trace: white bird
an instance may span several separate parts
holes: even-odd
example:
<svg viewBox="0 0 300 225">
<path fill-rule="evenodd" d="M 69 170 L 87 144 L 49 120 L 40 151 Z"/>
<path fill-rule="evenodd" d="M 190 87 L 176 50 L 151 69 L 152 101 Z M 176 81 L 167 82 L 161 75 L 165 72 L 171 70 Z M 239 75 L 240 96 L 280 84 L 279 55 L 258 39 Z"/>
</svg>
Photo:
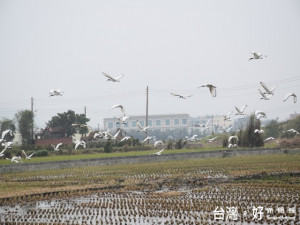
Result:
<svg viewBox="0 0 300 225">
<path fill-rule="evenodd" d="M 123 106 L 119 104 L 117 105 L 115 105 L 110 108 L 111 109 L 120 108 L 123 115 L 125 115 L 125 110 Z"/>
<path fill-rule="evenodd" d="M 155 141 L 154 146 L 155 147 L 159 145 L 163 145 L 164 143 L 163 144 L 162 140 L 158 140 L 160 141 Z"/>
<path fill-rule="evenodd" d="M 124 115 L 120 117 L 116 117 L 118 120 L 118 122 L 116 123 L 121 124 L 126 124 L 127 122 L 125 121 L 131 117 L 129 117 Z"/>
<path fill-rule="evenodd" d="M 3 151 L 9 148 L 11 148 L 11 144 L 12 146 L 13 142 L 8 142 L 4 140 L 4 143 L 3 141 L 2 146 L 4 146 L 4 147 Z"/>
<path fill-rule="evenodd" d="M 192 95 L 185 96 L 173 93 L 171 93 L 171 95 L 184 99 L 185 99 L 192 96 Z"/>
<path fill-rule="evenodd" d="M 216 97 L 216 87 L 214 85 L 210 84 L 204 84 L 199 87 L 198 88 L 204 87 L 208 87 L 210 92 L 213 97 Z"/>
<path fill-rule="evenodd" d="M 266 118 L 266 113 L 261 111 L 255 111 L 256 119 L 265 118 Z"/>
<path fill-rule="evenodd" d="M 262 53 L 252 52 L 250 53 L 253 54 L 253 58 L 252 56 L 249 60 L 258 59 L 263 59 L 264 57 L 268 57 Z"/>
<path fill-rule="evenodd" d="M 26 156 L 24 157 L 28 160 L 31 160 L 31 158 L 35 153 L 34 151 L 31 155 L 27 156 L 26 152 L 23 150 L 22 149 L 22 153 Z"/>
<path fill-rule="evenodd" d="M 217 136 L 209 139 L 208 138 L 208 142 L 211 143 L 216 139 L 217 139 Z"/>
<path fill-rule="evenodd" d="M 136 123 L 138 127 L 140 130 L 141 131 L 145 133 L 147 132 L 147 131 L 150 127 L 151 126 L 143 127 L 139 122 L 138 120 Z"/>
<path fill-rule="evenodd" d="M 75 150 L 77 150 L 78 146 L 81 145 L 84 147 L 82 148 L 86 148 L 86 142 L 78 140 L 76 140 L 75 143 Z"/>
<path fill-rule="evenodd" d="M 198 135 L 193 135 L 193 136 L 189 138 L 188 136 L 187 139 L 188 140 L 193 142 L 197 140 Z"/>
<path fill-rule="evenodd" d="M 163 149 L 159 151 L 152 154 L 158 155 L 162 155 L 160 154 L 165 150 Z"/>
<path fill-rule="evenodd" d="M 4 152 L 6 151 L 6 148 L 4 149 L 0 152 L 0 157 L 4 156 Z"/>
<path fill-rule="evenodd" d="M 299 132 L 297 130 L 293 129 L 289 129 L 288 131 L 287 129 L 287 132 L 291 132 L 295 133 L 295 136 L 299 135 Z"/>
<path fill-rule="evenodd" d="M 120 133 L 121 132 L 120 128 L 114 135 L 110 134 L 110 132 L 109 131 L 105 131 L 104 134 L 105 136 L 103 137 L 107 140 L 116 140 L 116 139 Z"/>
<path fill-rule="evenodd" d="M 233 124 L 232 126 L 228 128 L 223 132 L 228 133 L 231 132 L 229 131 L 233 128 Z"/>
<path fill-rule="evenodd" d="M 117 77 L 115 77 L 115 78 L 111 76 L 104 72 L 103 71 L 103 75 L 109 79 L 106 80 L 114 82 L 120 82 L 120 79 L 126 75 L 121 75 Z"/>
<path fill-rule="evenodd" d="M 283 99 L 284 103 L 289 97 L 293 97 L 293 100 L 295 104 L 297 101 L 297 95 L 294 93 L 287 93 L 284 100 Z"/>
<path fill-rule="evenodd" d="M 148 140 L 152 140 L 154 138 L 152 137 L 148 136 L 141 142 L 143 143 L 147 141 Z"/>
<path fill-rule="evenodd" d="M 266 142 L 273 141 L 273 140 L 277 142 L 278 144 L 279 142 L 273 137 L 269 137 L 265 139 L 264 142 Z"/>
<path fill-rule="evenodd" d="M 10 162 L 18 163 L 22 163 L 22 158 L 19 156 L 13 156 L 11 159 L 7 158 L 5 159 L 10 160 L 12 161 Z"/>
<path fill-rule="evenodd" d="M 231 142 L 228 146 L 228 148 L 239 148 L 237 144 L 231 144 Z"/>
<path fill-rule="evenodd" d="M 99 138 L 103 138 L 103 133 L 99 132 L 98 134 L 97 132 L 95 133 L 94 134 L 93 138 L 95 139 L 99 137 Z"/>
<path fill-rule="evenodd" d="M 123 142 L 123 141 L 131 139 L 133 137 L 127 136 L 123 137 L 120 141 L 121 142 Z"/>
<path fill-rule="evenodd" d="M 227 115 L 223 115 L 224 119 L 224 121 L 231 121 L 231 114 L 234 112 L 233 111 L 229 112 Z"/>
<path fill-rule="evenodd" d="M 238 136 L 236 135 L 232 136 L 231 135 L 228 139 L 228 143 L 230 143 L 232 139 L 236 139 L 237 142 L 238 140 Z"/>
<path fill-rule="evenodd" d="M 244 115 L 244 111 L 247 106 L 248 105 L 245 105 L 240 108 L 240 109 L 235 106 L 236 111 L 237 111 L 236 115 Z"/>
<path fill-rule="evenodd" d="M 193 125 L 196 127 L 201 127 L 207 129 L 205 130 L 209 129 L 209 125 L 210 121 L 209 119 L 206 124 L 200 124 L 202 123 Z"/>
<path fill-rule="evenodd" d="M 50 145 L 53 147 L 54 151 L 59 151 L 60 149 L 59 148 L 62 144 L 63 143 L 58 143 L 56 146 L 52 144 Z"/>
<path fill-rule="evenodd" d="M 62 90 L 58 89 L 51 89 L 49 92 L 49 97 L 54 96 L 62 96 L 62 95 L 64 92 Z"/>
<path fill-rule="evenodd" d="M 260 129 L 255 129 L 254 132 L 255 133 L 261 134 L 265 133 L 264 130 Z"/>
<path fill-rule="evenodd" d="M 269 96 L 267 97 L 265 93 L 263 93 L 259 88 L 258 90 L 262 97 L 261 100 L 270 100 Z"/>
<path fill-rule="evenodd" d="M 274 95 L 274 91 L 277 87 L 279 85 L 274 86 L 271 90 L 266 86 L 267 85 L 262 82 L 260 82 L 261 86 L 265 89 L 266 92 L 264 94 Z"/>
</svg>

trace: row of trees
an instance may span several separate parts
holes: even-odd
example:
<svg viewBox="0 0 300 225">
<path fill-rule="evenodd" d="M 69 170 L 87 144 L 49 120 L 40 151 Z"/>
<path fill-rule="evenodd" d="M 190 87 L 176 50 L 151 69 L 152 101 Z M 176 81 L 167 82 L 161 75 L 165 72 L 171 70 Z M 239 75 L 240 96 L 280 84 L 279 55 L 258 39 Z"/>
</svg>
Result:
<svg viewBox="0 0 300 225">
<path fill-rule="evenodd" d="M 15 132 L 17 127 L 22 137 L 22 145 L 28 145 L 33 144 L 33 137 L 34 117 L 32 111 L 28 110 L 21 110 L 15 114 L 13 119 L 5 118 L 0 119 L 0 131 L 1 133 L 5 130 L 9 129 Z M 86 118 L 85 114 L 76 114 L 73 110 L 69 110 L 63 113 L 59 113 L 51 118 L 51 120 L 46 123 L 46 126 L 55 127 L 62 127 L 65 133 L 65 136 L 68 137 L 72 136 L 78 129 L 71 125 L 75 123 L 80 124 L 86 124 L 90 119 Z M 79 133 L 84 134 L 88 131 L 87 127 L 79 127 Z"/>
</svg>

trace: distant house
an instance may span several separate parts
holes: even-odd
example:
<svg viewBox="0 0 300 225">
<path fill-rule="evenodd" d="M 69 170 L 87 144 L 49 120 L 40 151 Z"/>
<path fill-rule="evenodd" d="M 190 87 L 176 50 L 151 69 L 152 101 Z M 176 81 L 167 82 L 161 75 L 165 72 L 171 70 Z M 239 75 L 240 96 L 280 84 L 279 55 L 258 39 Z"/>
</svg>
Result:
<svg viewBox="0 0 300 225">
<path fill-rule="evenodd" d="M 48 126 L 43 130 L 41 130 L 41 132 L 35 134 L 35 145 L 45 146 L 46 145 L 54 144 L 54 145 L 59 143 L 68 144 L 72 143 L 72 137 L 65 137 L 65 131 L 63 127 L 52 127 Z"/>
</svg>

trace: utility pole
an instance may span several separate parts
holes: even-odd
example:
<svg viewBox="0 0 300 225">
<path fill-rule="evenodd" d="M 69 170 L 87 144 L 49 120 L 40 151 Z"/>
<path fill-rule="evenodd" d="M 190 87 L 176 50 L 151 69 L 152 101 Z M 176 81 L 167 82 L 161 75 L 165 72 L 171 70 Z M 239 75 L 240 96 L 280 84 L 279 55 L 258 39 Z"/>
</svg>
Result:
<svg viewBox="0 0 300 225">
<path fill-rule="evenodd" d="M 86 106 L 84 106 L 84 113 L 86 119 Z M 86 138 L 86 133 L 84 135 Z M 87 127 L 87 129 L 88 129 L 88 128 Z"/>
<path fill-rule="evenodd" d="M 31 97 L 31 107 L 32 117 L 31 132 L 31 137 L 32 141 L 31 139 L 31 144 L 33 144 L 34 136 L 33 132 L 34 120 L 33 104 L 33 97 Z"/>
<path fill-rule="evenodd" d="M 148 98 L 149 90 L 147 85 L 146 92 L 146 124 L 145 122 L 146 126 L 145 124 L 146 128 L 148 125 Z M 146 138 L 148 136 L 148 132 L 146 129 Z M 149 144 L 149 141 L 147 141 L 147 144 Z"/>
</svg>

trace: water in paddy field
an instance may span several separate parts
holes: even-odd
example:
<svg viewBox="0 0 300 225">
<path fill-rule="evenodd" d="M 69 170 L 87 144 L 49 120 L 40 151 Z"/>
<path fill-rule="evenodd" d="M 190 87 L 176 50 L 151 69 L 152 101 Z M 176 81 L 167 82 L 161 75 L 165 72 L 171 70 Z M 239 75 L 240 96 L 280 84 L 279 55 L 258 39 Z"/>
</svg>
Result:
<svg viewBox="0 0 300 225">
<path fill-rule="evenodd" d="M 227 193 L 227 197 L 216 188 L 201 191 L 195 190 L 176 190 L 178 191 L 163 190 L 155 192 L 121 192 L 117 193 L 105 192 L 96 192 L 90 195 L 70 198 L 54 199 L 18 204 L 11 206 L 6 205 L 0 207 L 0 224 L 34 224 L 38 223 L 43 224 L 121 224 L 131 224 L 205 224 L 276 224 L 299 224 L 299 213 L 300 207 L 298 203 L 284 207 L 285 212 L 273 215 L 282 216 L 282 219 L 276 218 L 272 221 L 267 221 L 267 217 L 272 215 L 264 209 L 271 208 L 275 211 L 282 205 L 266 203 L 255 203 L 241 196 Z M 295 208 L 296 217 L 286 211 L 291 208 Z M 299 200 L 299 195 L 295 194 L 294 198 Z M 253 208 L 257 209 L 255 214 Z M 259 207 L 264 207 L 261 211 Z M 289 195 L 290 199 L 294 197 Z M 224 220 L 221 219 L 223 215 Z"/>
</svg>

